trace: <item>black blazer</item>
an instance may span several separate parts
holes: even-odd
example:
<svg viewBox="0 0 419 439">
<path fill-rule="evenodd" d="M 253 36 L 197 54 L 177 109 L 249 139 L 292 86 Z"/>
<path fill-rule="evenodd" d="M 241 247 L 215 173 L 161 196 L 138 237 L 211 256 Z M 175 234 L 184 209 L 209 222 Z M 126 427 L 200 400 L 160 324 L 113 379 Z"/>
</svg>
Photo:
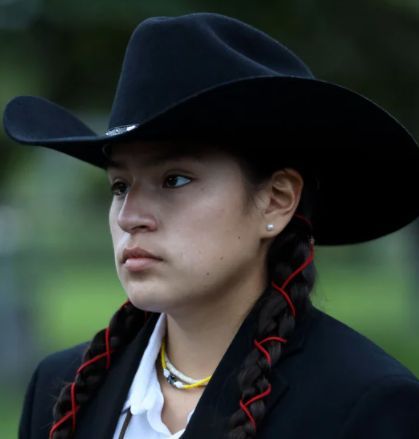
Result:
<svg viewBox="0 0 419 439">
<path fill-rule="evenodd" d="M 419 439 L 419 382 L 409 370 L 361 334 L 313 306 L 306 319 L 299 321 L 293 334 L 286 345 L 281 359 L 273 369 L 271 379 L 272 391 L 266 400 L 266 415 L 258 429 L 258 438 L 307 439 Z M 256 315 L 252 311 L 244 321 L 222 359 L 200 399 L 181 439 L 222 439 L 228 418 L 239 406 L 240 396 L 236 382 L 237 372 L 246 354 L 253 345 L 253 327 Z M 76 439 L 111 439 L 130 385 L 159 314 L 153 313 L 132 343 L 115 359 L 106 379 L 97 394 L 78 414 Z M 49 356 L 40 363 L 34 373 L 27 391 L 19 431 L 19 439 L 47 439 L 51 421 L 52 407 L 63 381 L 72 381 L 81 358 L 86 343 Z"/>
</svg>

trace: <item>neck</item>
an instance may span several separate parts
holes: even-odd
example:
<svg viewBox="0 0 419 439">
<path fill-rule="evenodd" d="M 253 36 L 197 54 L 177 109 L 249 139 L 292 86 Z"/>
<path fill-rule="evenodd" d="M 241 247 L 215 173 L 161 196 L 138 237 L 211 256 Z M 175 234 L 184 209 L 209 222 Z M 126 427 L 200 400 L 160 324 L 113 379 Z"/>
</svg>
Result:
<svg viewBox="0 0 419 439">
<path fill-rule="evenodd" d="M 174 313 L 167 312 L 166 353 L 172 363 L 178 370 L 194 379 L 202 379 L 213 374 L 215 370 L 247 315 L 262 292 L 264 288 L 260 282 L 248 282 L 243 285 L 244 288 L 234 288 L 235 294 L 217 295 L 218 301 L 213 298 L 206 304 L 201 303 L 196 308 Z"/>
</svg>

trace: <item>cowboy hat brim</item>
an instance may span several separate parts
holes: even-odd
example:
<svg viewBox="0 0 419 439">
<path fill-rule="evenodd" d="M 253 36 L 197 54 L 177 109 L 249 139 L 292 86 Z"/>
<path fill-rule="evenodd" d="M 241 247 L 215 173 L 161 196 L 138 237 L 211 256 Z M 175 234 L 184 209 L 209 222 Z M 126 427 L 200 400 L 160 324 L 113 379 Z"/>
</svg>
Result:
<svg viewBox="0 0 419 439">
<path fill-rule="evenodd" d="M 338 85 L 316 79 L 274 75 L 251 77 L 222 84 L 194 94 L 143 120 L 124 120 L 120 122 L 130 130 L 110 128 L 109 135 L 98 135 L 67 110 L 43 98 L 28 96 L 15 97 L 7 106 L 4 113 L 4 126 L 8 135 L 18 143 L 43 146 L 54 149 L 105 169 L 107 160 L 102 150 L 104 145 L 137 139 L 150 140 L 168 140 L 183 137 L 201 139 L 246 138 L 246 147 L 254 147 L 256 152 L 280 163 L 281 156 L 290 155 L 310 164 L 319 180 L 318 203 L 312 219 L 316 243 L 324 245 L 349 244 L 371 240 L 399 229 L 419 217 L 419 205 L 416 201 L 419 184 L 419 149 L 414 139 L 400 123 L 380 107 L 361 95 Z"/>
</svg>

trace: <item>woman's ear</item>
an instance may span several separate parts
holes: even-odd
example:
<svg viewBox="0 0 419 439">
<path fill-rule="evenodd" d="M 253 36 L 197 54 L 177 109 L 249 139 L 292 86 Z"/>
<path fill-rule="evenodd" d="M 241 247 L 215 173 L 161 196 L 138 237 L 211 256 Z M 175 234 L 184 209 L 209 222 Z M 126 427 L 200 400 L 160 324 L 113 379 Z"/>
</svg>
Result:
<svg viewBox="0 0 419 439">
<path fill-rule="evenodd" d="M 274 173 L 263 188 L 259 198 L 261 218 L 261 237 L 265 238 L 274 237 L 284 229 L 291 219 L 295 212 L 299 203 L 304 183 L 304 180 L 299 172 L 291 168 L 284 168 Z M 273 226 L 267 228 L 268 224 L 272 224 Z"/>
</svg>

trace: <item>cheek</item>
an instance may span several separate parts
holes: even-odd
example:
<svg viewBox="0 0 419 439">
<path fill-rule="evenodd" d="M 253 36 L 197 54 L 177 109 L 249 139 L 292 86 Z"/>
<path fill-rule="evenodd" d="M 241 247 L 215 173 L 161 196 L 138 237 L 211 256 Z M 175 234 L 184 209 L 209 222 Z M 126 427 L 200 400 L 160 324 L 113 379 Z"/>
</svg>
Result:
<svg viewBox="0 0 419 439">
<path fill-rule="evenodd" d="M 109 213 L 109 228 L 113 245 L 115 251 L 117 248 L 118 243 L 121 238 L 122 234 L 122 231 L 117 222 L 117 216 L 115 208 L 111 207 Z"/>
<path fill-rule="evenodd" d="M 216 267 L 219 263 L 222 267 L 232 259 L 237 258 L 237 253 L 242 253 L 250 250 L 249 231 L 250 224 L 248 218 L 242 214 L 243 208 L 241 200 L 230 197 L 225 200 L 220 200 L 219 196 L 212 202 L 200 203 L 194 206 L 192 213 L 176 223 L 177 225 L 172 236 L 176 242 L 175 246 L 178 250 L 179 262 L 192 264 L 202 270 L 206 264 Z"/>
</svg>

